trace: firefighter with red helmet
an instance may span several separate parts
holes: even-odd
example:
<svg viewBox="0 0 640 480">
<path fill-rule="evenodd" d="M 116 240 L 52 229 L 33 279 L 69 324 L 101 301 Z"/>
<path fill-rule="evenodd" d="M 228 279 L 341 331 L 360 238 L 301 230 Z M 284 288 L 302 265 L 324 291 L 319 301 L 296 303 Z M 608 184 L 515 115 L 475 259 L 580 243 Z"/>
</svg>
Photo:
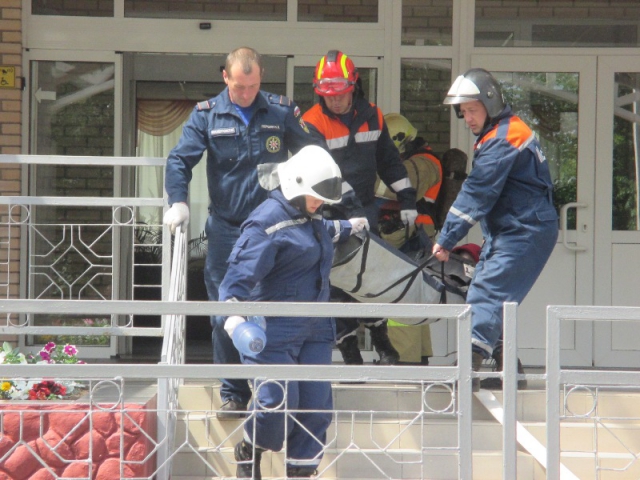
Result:
<svg viewBox="0 0 640 480">
<path fill-rule="evenodd" d="M 378 232 L 378 207 L 375 196 L 376 174 L 397 195 L 402 222 L 413 226 L 418 215 L 416 208 L 416 192 L 407 175 L 407 171 L 391 138 L 381 110 L 364 97 L 358 72 L 352 60 L 341 51 L 331 50 L 317 62 L 313 80 L 314 92 L 320 96 L 319 102 L 303 115 L 303 119 L 314 136 L 324 139 L 343 176 L 343 201 L 324 211 L 327 217 L 333 219 L 343 219 L 366 216 L 372 231 Z M 370 329 L 373 346 L 379 355 L 381 364 L 396 364 L 399 357 L 388 338 L 386 320 L 338 318 L 336 322 L 337 330 L 337 345 L 346 364 L 362 364 L 363 360 L 358 347 L 356 333 L 360 322 Z M 334 291 L 332 296 L 334 300 L 346 302 L 353 300 L 343 291 Z"/>
</svg>

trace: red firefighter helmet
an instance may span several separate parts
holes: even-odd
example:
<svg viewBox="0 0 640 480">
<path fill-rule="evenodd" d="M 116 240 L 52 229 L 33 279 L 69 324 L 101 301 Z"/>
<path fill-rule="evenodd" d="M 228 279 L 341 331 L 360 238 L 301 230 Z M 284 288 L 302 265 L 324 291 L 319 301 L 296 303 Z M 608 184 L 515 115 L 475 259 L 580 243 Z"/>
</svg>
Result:
<svg viewBox="0 0 640 480">
<path fill-rule="evenodd" d="M 330 96 L 346 94 L 354 91 L 356 82 L 359 76 L 356 68 L 352 60 L 346 55 L 340 51 L 336 50 L 331 50 L 317 63 L 314 75 L 313 85 L 316 93 L 321 96 Z"/>
</svg>

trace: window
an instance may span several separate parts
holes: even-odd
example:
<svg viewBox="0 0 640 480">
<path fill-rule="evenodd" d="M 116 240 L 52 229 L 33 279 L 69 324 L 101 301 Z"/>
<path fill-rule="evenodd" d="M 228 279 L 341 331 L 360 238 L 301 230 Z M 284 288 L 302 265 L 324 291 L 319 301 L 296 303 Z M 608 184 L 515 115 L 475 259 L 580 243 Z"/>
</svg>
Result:
<svg viewBox="0 0 640 480">
<path fill-rule="evenodd" d="M 480 47 L 632 47 L 639 46 L 640 9 L 636 2 L 625 0 L 611 0 L 604 2 L 595 2 L 591 0 L 575 0 L 571 2 L 557 2 L 542 0 L 482 0 L 476 2 L 475 46 Z"/>
</svg>

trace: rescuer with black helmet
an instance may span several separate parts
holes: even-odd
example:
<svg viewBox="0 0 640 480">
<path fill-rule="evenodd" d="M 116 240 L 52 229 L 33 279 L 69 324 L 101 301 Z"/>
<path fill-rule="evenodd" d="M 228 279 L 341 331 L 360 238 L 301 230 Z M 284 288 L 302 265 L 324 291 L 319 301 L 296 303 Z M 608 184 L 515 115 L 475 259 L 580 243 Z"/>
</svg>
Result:
<svg viewBox="0 0 640 480">
<path fill-rule="evenodd" d="M 522 302 L 534 284 L 555 247 L 558 234 L 558 217 L 552 201 L 553 185 L 548 163 L 534 132 L 505 103 L 500 85 L 493 75 L 483 69 L 473 68 L 457 78 L 444 99 L 444 104 L 453 105 L 458 117 L 463 119 L 477 138 L 474 147 L 473 166 L 448 214 L 432 253 L 441 261 L 447 261 L 450 252 L 477 222 L 481 225 L 484 241 L 478 264 L 467 294 L 467 303 L 471 306 L 473 363 L 474 369 L 478 370 L 483 360 L 492 356 L 502 334 L 504 302 Z M 481 387 L 476 377 L 473 388 Z"/>
</svg>

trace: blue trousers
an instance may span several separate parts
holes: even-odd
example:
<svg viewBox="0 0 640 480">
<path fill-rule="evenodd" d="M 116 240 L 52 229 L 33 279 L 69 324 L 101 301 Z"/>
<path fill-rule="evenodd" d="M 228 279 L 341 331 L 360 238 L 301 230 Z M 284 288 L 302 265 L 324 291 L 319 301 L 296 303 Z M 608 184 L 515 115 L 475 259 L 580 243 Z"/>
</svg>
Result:
<svg viewBox="0 0 640 480">
<path fill-rule="evenodd" d="M 254 397 L 250 410 L 252 414 L 246 423 L 244 435 L 245 439 L 258 447 L 280 452 L 286 439 L 286 458 L 289 465 L 317 466 L 320 462 L 326 439 L 326 431 L 331 422 L 333 409 L 331 386 L 330 382 L 268 381 L 256 380 Z M 267 342 L 264 350 L 256 355 L 241 357 L 244 364 L 318 365 L 331 365 L 331 356 L 335 335 L 335 327 L 332 319 L 322 318 L 293 318 L 272 317 L 267 319 Z M 285 406 L 290 412 L 286 414 L 282 412 Z"/>
<path fill-rule="evenodd" d="M 208 249 L 206 259 L 204 276 L 209 300 L 218 301 L 218 289 L 227 271 L 227 261 L 232 249 L 240 235 L 240 228 L 229 223 L 212 213 L 207 219 L 205 230 L 208 241 Z M 241 364 L 239 353 L 234 346 L 230 337 L 224 329 L 224 322 L 227 317 L 211 316 L 212 331 L 213 359 L 213 364 Z M 220 379 L 221 383 L 220 395 L 223 402 L 233 400 L 242 404 L 247 404 L 252 396 L 248 381 L 244 379 Z"/>
<path fill-rule="evenodd" d="M 520 230 L 513 234 L 503 233 L 486 239 L 467 296 L 467 303 L 471 306 L 472 320 L 472 349 L 487 358 L 491 355 L 503 331 L 503 302 L 522 303 L 542 271 L 555 246 L 558 234 L 557 220 L 526 227 L 526 232 Z"/>
</svg>

